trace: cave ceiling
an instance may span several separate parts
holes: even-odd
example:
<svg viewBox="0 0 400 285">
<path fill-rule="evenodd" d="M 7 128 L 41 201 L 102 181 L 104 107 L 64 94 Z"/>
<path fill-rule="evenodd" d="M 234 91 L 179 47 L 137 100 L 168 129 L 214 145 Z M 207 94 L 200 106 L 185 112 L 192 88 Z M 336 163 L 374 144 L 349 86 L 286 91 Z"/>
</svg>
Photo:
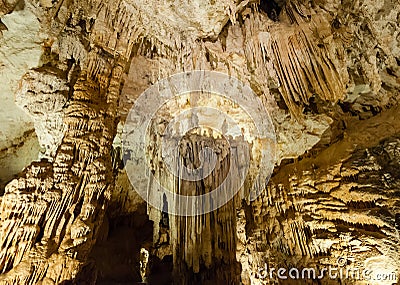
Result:
<svg viewBox="0 0 400 285">
<path fill-rule="evenodd" d="M 400 112 L 400 3 L 396 0 L 375 1 L 367 0 L 202 0 L 0 0 L 0 284 L 227 284 L 398 284 L 400 273 Z M 236 188 L 235 196 L 213 210 L 186 216 L 173 211 L 182 202 L 160 194 L 158 182 L 175 194 L 202 195 L 224 183 L 227 177 L 231 179 L 223 195 Z M 180 142 L 181 158 L 165 155 L 162 142 L 176 142 L 166 132 L 175 126 L 188 131 Z M 187 171 L 210 165 L 217 162 L 210 175 L 197 180 L 185 180 L 170 173 L 168 166 Z M 144 174 L 137 149 L 126 150 L 125 138 L 130 132 L 149 141 L 141 150 L 148 161 Z M 285 270 L 311 268 L 324 276 L 278 276 L 278 268 Z M 175 96 L 176 90 L 187 90 L 176 78 L 186 78 L 196 87 L 182 97 Z M 219 98 L 214 92 L 231 93 L 231 84 L 245 96 Z M 257 137 L 253 134 L 259 126 L 268 127 L 267 135 Z M 132 175 L 145 186 L 143 196 L 132 181 Z M 333 268 L 342 273 L 333 277 L 320 271 Z M 343 276 L 348 269 L 359 272 L 363 276 Z M 262 164 L 263 149 L 268 149 L 268 165 Z M 164 96 L 164 87 L 174 85 L 171 96 Z M 139 133 L 147 118 L 151 119 L 145 134 Z M 215 205 L 204 198 L 201 209 Z M 136 128 L 126 130 L 132 123 L 143 122 Z M 204 85 L 215 91 L 202 93 Z M 215 155 L 209 155 L 204 149 L 214 149 Z M 136 105 L 140 117 L 132 113 Z"/>
</svg>

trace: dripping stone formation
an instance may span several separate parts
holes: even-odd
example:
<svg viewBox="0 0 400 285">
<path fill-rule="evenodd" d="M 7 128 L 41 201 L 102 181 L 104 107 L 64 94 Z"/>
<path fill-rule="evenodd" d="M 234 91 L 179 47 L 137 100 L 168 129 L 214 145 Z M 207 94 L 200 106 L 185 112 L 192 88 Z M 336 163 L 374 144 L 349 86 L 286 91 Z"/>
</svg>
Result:
<svg viewBox="0 0 400 285">
<path fill-rule="evenodd" d="M 51 284 L 177 284 L 257 285 L 274 284 L 399 284 L 400 272 L 400 61 L 400 5 L 398 1 L 344 0 L 173 0 L 0 0 L 0 7 L 0 225 L 0 285 Z"/>
</svg>

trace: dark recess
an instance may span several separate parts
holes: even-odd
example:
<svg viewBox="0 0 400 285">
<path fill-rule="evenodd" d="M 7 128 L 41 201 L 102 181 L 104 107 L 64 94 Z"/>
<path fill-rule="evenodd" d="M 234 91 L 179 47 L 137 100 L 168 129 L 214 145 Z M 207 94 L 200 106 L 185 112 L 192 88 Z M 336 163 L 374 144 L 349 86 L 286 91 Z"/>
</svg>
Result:
<svg viewBox="0 0 400 285">
<path fill-rule="evenodd" d="M 270 19 L 276 22 L 279 21 L 279 15 L 282 9 L 282 6 L 278 5 L 278 3 L 273 0 L 260 0 L 260 2 L 259 6 L 260 10 L 266 13 Z"/>
</svg>

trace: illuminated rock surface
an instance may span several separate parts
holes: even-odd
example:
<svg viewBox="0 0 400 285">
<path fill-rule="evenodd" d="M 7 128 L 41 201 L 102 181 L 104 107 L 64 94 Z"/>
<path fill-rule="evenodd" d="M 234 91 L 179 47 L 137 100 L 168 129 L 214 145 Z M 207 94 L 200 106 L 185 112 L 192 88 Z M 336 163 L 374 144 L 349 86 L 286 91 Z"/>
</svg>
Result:
<svg viewBox="0 0 400 285">
<path fill-rule="evenodd" d="M 399 277 L 400 173 L 400 126 L 399 117 L 400 67 L 400 6 L 396 0 L 377 1 L 291 0 L 285 1 L 219 0 L 199 1 L 133 0 L 91 1 L 1 0 L 0 5 L 0 123 L 0 284 L 132 284 L 143 281 L 154 284 L 275 284 L 282 281 L 275 276 L 263 278 L 261 268 L 322 268 L 337 267 L 366 270 L 376 279 L 378 274 L 387 274 L 388 278 Z M 275 127 L 277 144 L 275 170 L 264 192 L 254 201 L 246 200 L 247 183 L 238 195 L 216 211 L 195 217 L 172 216 L 148 205 L 134 190 L 124 168 L 122 145 L 122 130 L 129 111 L 142 92 L 161 79 L 180 72 L 199 69 L 218 71 L 231 75 L 250 86 L 268 111 Z M 188 137 L 185 164 L 197 166 L 200 159 L 196 150 L 204 146 L 204 140 L 219 149 L 218 165 L 210 179 L 181 185 L 175 189 L 193 194 L 208 191 L 223 180 L 227 167 L 225 144 L 216 136 L 200 132 Z M 156 146 L 166 122 L 160 119 L 150 133 L 154 143 L 148 150 L 154 173 L 163 169 L 162 156 Z M 396 284 L 398 280 L 363 280 L 355 278 L 330 279 L 327 274 L 321 284 Z M 316 280 L 286 280 L 290 284 L 317 284 Z M 169 186 L 178 183 L 173 178 L 159 174 Z M 235 113 L 235 109 L 224 108 L 225 113 Z"/>
</svg>

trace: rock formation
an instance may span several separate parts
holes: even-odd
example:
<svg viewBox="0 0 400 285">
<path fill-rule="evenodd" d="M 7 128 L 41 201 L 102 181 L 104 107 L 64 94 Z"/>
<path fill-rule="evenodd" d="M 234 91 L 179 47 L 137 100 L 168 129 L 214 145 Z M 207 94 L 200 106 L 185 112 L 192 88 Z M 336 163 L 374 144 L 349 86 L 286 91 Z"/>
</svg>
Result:
<svg viewBox="0 0 400 285">
<path fill-rule="evenodd" d="M 155 284 L 397 284 L 400 277 L 399 245 L 400 215 L 400 124 L 397 119 L 399 113 L 400 71 L 400 5 L 394 0 L 377 1 L 293 0 L 209 0 L 205 1 L 101 0 L 1 0 L 0 5 L 0 69 L 1 87 L 0 196 L 0 284 L 133 284 L 143 282 Z M 186 217 L 170 214 L 170 208 L 180 206 L 165 198 L 163 210 L 146 203 L 132 185 L 127 161 L 135 155 L 124 151 L 124 130 L 131 108 L 145 90 L 160 80 L 172 75 L 193 70 L 217 71 L 236 78 L 251 88 L 272 118 L 276 136 L 274 171 L 268 183 L 260 183 L 261 195 L 248 199 L 256 173 L 266 171 L 261 165 L 253 164 L 241 190 L 225 204 L 214 211 Z M 251 150 L 233 152 L 222 136 L 208 129 L 192 130 L 182 140 L 181 158 L 173 166 L 194 169 L 213 160 L 200 151 L 205 147 L 215 150 L 217 163 L 211 175 L 197 181 L 185 181 L 165 173 L 167 159 L 160 148 L 164 131 L 177 112 L 193 107 L 189 94 L 186 101 L 171 101 L 150 125 L 146 152 L 152 174 L 179 194 L 190 195 L 204 194 L 221 184 L 231 170 L 239 178 L 246 154 L 255 162 L 260 143 L 247 137 Z M 213 101 L 226 113 L 243 123 L 237 107 Z M 322 268 L 344 269 L 334 279 L 327 274 L 319 278 Z M 316 276 L 302 278 L 303 269 L 316 269 Z M 367 272 L 367 276 L 348 276 L 347 269 Z M 144 177 L 149 193 L 155 193 L 153 181 Z M 278 268 L 285 268 L 288 281 L 278 276 Z M 286 272 L 297 273 L 301 276 L 292 279 Z M 246 128 L 237 143 L 245 138 Z"/>
</svg>

